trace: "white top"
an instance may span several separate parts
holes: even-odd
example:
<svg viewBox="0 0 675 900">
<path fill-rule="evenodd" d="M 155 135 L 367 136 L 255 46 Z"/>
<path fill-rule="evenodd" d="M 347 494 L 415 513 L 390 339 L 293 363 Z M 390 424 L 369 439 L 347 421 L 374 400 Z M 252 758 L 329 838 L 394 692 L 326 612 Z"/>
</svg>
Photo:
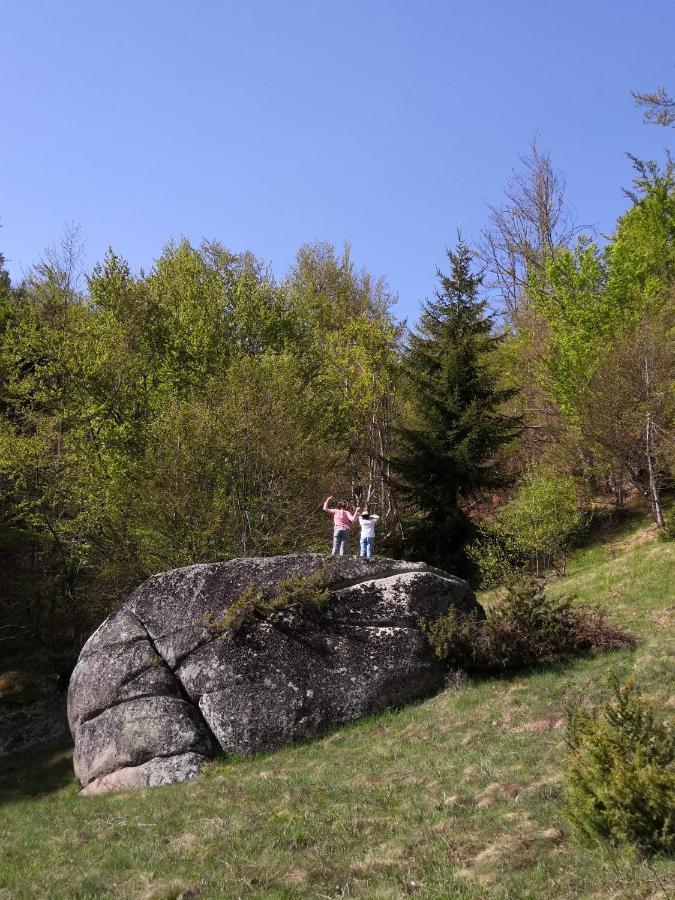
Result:
<svg viewBox="0 0 675 900">
<path fill-rule="evenodd" d="M 374 537 L 375 531 L 375 526 L 380 517 L 372 513 L 367 519 L 362 516 L 359 516 L 359 521 L 361 528 L 361 538 Z"/>
</svg>

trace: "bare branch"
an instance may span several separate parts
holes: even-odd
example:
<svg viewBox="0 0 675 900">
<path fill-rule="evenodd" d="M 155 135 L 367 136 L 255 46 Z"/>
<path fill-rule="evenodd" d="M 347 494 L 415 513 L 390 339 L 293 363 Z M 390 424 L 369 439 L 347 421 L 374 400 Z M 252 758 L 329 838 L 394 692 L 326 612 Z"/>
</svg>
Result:
<svg viewBox="0 0 675 900">
<path fill-rule="evenodd" d="M 509 320 L 524 306 L 528 306 L 528 287 L 532 278 L 541 279 L 546 263 L 558 247 L 568 246 L 578 230 L 571 211 L 565 202 L 565 179 L 553 167 L 549 153 L 541 151 L 534 136 L 528 154 L 520 157 L 522 171 L 513 170 L 504 189 L 505 201 L 499 205 L 488 205 L 490 225 L 482 232 L 479 254 L 490 276 L 487 286 L 499 292 L 503 312 Z"/>
<path fill-rule="evenodd" d="M 668 94 L 663 87 L 658 87 L 654 92 L 631 92 L 636 106 L 644 108 L 644 123 L 659 125 L 665 127 L 675 126 L 675 99 Z"/>
</svg>

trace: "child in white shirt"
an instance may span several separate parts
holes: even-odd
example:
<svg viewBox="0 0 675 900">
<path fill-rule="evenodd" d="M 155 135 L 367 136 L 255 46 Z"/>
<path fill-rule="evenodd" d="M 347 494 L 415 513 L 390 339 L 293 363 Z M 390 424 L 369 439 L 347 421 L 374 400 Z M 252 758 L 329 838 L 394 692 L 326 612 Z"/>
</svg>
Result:
<svg viewBox="0 0 675 900">
<path fill-rule="evenodd" d="M 360 556 L 363 558 L 369 558 L 373 555 L 375 527 L 380 517 L 377 515 L 369 513 L 368 509 L 364 509 L 359 518 L 359 523 L 361 527 L 360 542 Z"/>
</svg>

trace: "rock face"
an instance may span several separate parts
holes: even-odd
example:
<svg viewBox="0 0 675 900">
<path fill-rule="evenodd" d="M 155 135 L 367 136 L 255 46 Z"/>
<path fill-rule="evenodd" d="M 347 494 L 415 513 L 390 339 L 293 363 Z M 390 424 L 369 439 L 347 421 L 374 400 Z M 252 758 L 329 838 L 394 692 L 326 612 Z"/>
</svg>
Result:
<svg viewBox="0 0 675 900">
<path fill-rule="evenodd" d="M 85 644 L 70 683 L 67 714 L 75 743 L 75 772 L 88 793 L 138 786 L 150 786 L 190 778 L 219 751 L 248 755 L 321 734 L 338 725 L 430 693 L 443 683 L 443 667 L 431 652 L 418 626 L 419 618 L 434 619 L 453 608 L 483 614 L 467 582 L 421 564 L 378 558 L 364 560 L 348 557 L 331 560 L 313 553 L 191 566 L 155 575 L 140 586 L 117 613 L 107 619 Z M 250 584 L 271 592 L 284 579 L 309 576 L 325 567 L 332 597 L 320 616 L 285 610 L 267 619 L 257 619 L 234 632 L 208 628 L 208 617 L 217 621 Z"/>
</svg>

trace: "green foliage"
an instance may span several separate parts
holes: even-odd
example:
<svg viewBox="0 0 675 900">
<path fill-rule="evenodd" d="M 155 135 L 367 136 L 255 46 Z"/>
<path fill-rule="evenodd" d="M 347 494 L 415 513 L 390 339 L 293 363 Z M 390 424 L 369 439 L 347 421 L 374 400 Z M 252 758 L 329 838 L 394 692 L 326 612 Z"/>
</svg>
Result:
<svg viewBox="0 0 675 900">
<path fill-rule="evenodd" d="M 320 613 L 328 603 L 331 595 L 329 586 L 331 575 L 329 566 L 325 566 L 307 577 L 292 577 L 279 582 L 269 606 L 271 612 L 288 609 L 297 609 L 307 614 Z"/>
<path fill-rule="evenodd" d="M 4 500 L 0 530 L 0 557 L 8 591 L 0 602 L 2 616 L 29 622 L 36 637 L 75 647 L 131 588 L 151 572 L 203 560 L 314 548 L 323 540 L 320 499 L 343 472 L 345 485 L 365 483 L 373 501 L 387 508 L 383 461 L 388 451 L 397 330 L 388 312 L 387 286 L 355 271 L 347 252 L 339 259 L 328 245 L 302 248 L 296 268 L 282 285 L 250 254 L 234 255 L 215 243 L 197 247 L 169 244 L 151 271 L 137 275 L 112 250 L 90 275 L 87 293 L 76 293 L 58 268 L 39 266 L 19 289 L 4 297 L 5 279 L 0 278 L 0 488 Z"/>
<path fill-rule="evenodd" d="M 525 570 L 535 574 L 552 567 L 560 574 L 564 573 L 568 550 L 584 528 L 589 518 L 586 492 L 578 480 L 545 471 L 531 476 L 519 489 L 513 499 L 499 510 L 495 522 L 482 525 L 476 538 L 467 551 L 479 569 L 482 586 L 487 587 L 517 581 Z"/>
<path fill-rule="evenodd" d="M 528 562 L 528 552 L 518 533 L 514 533 L 500 522 L 482 523 L 477 530 L 477 537 L 467 546 L 467 554 L 477 568 L 481 587 L 488 588 L 510 584 L 520 577 Z"/>
<path fill-rule="evenodd" d="M 569 422 L 577 423 L 581 420 L 589 383 L 597 369 L 612 355 L 614 344 L 638 325 L 639 321 L 659 313 L 669 302 L 669 292 L 675 276 L 675 180 L 671 160 L 662 174 L 654 163 L 646 163 L 633 159 L 638 173 L 633 206 L 621 219 L 609 245 L 604 252 L 586 237 L 580 237 L 574 250 L 559 250 L 548 263 L 545 287 L 534 291 L 536 309 L 544 318 L 549 330 L 547 351 L 544 363 L 546 387 Z"/>
<path fill-rule="evenodd" d="M 208 612 L 196 623 L 204 627 L 213 634 L 223 634 L 227 632 L 235 633 L 242 627 L 252 621 L 265 600 L 262 590 L 255 583 L 250 582 L 238 597 L 234 599 L 229 606 L 220 617 L 216 618 L 212 612 Z"/>
<path fill-rule="evenodd" d="M 539 579 L 514 584 L 507 591 L 503 599 L 492 607 L 489 615 L 490 629 L 494 636 L 492 642 L 501 666 L 509 668 L 552 661 L 560 656 L 571 655 L 580 650 L 577 634 L 577 627 L 580 617 L 574 606 L 575 597 L 553 597 L 546 594 L 544 582 Z M 500 636 L 507 636 L 507 641 L 500 640 Z"/>
<path fill-rule="evenodd" d="M 235 633 L 241 628 L 256 619 L 267 619 L 283 612 L 296 612 L 309 616 L 319 615 L 329 602 L 331 594 L 329 585 L 330 573 L 328 566 L 322 568 L 306 577 L 293 577 L 279 581 L 273 590 L 264 590 L 251 581 L 219 618 L 215 618 L 213 613 L 208 613 L 198 622 L 210 631 L 217 634 L 229 632 Z"/>
<path fill-rule="evenodd" d="M 660 495 L 663 489 L 673 484 L 675 462 L 675 303 L 671 303 L 666 309 L 643 313 L 638 324 L 613 343 L 611 355 L 598 368 L 589 385 L 583 408 L 582 434 L 585 444 L 597 462 L 650 499 L 654 519 L 659 526 L 663 525 Z"/>
<path fill-rule="evenodd" d="M 660 721 L 654 702 L 639 692 L 634 677 L 622 683 L 614 676 L 611 683 L 613 698 L 598 710 L 589 712 L 580 704 L 570 709 L 568 715 L 568 740 L 570 752 L 567 770 L 567 805 L 569 817 L 582 835 L 591 840 L 599 837 L 615 842 L 630 842 L 645 854 L 672 853 L 675 848 L 675 733 L 671 725 Z"/>
<path fill-rule="evenodd" d="M 544 581 L 531 580 L 512 584 L 501 598 L 489 607 L 485 620 L 473 615 L 460 614 L 452 608 L 446 616 L 430 622 L 419 622 L 433 650 L 450 668 L 482 673 L 511 671 L 549 663 L 564 657 L 615 649 L 633 645 L 631 636 L 605 622 L 604 611 L 576 607 L 574 597 L 554 597 L 546 593 Z"/>
<path fill-rule="evenodd" d="M 511 535 L 536 571 L 543 567 L 552 566 L 564 571 L 565 555 L 573 541 L 579 534 L 588 520 L 587 501 L 582 485 L 574 478 L 557 475 L 551 472 L 543 472 L 532 476 L 520 487 L 513 500 L 499 512 L 500 523 L 507 533 Z"/>
<path fill-rule="evenodd" d="M 661 169 L 654 161 L 643 161 L 631 156 L 636 173 L 632 195 L 633 205 L 620 219 L 608 249 L 608 292 L 615 305 L 622 307 L 626 318 L 624 324 L 628 331 L 646 313 L 659 311 L 669 303 L 670 289 L 675 278 L 675 162 L 667 155 L 665 166 Z"/>
<path fill-rule="evenodd" d="M 437 657 L 445 662 L 451 671 L 470 669 L 474 656 L 474 649 L 482 629 L 482 624 L 476 615 L 461 615 L 454 608 L 450 608 L 447 614 L 434 620 L 420 619 L 418 624 L 421 631 L 426 635 L 429 645 Z"/>
<path fill-rule="evenodd" d="M 583 236 L 573 251 L 560 250 L 550 259 L 544 283 L 532 286 L 535 306 L 547 329 L 538 364 L 542 388 L 552 408 L 545 429 L 554 443 L 565 446 L 576 470 L 583 472 L 596 489 L 607 477 L 619 502 L 629 487 L 649 496 L 655 520 L 661 525 L 659 492 L 672 480 L 675 370 L 673 366 L 673 295 L 675 280 L 675 166 L 669 156 L 662 171 L 656 163 L 632 159 L 637 173 L 632 207 L 621 217 L 613 236 L 603 251 Z"/>
<path fill-rule="evenodd" d="M 426 303 L 417 332 L 411 334 L 403 360 L 408 390 L 408 415 L 399 432 L 399 450 L 393 461 L 401 480 L 401 490 L 418 515 L 409 522 L 406 537 L 409 554 L 454 571 L 466 571 L 471 567 L 463 550 L 474 529 L 464 507 L 472 499 L 504 483 L 504 476 L 499 466 L 499 452 L 516 436 L 518 421 L 500 410 L 512 392 L 499 386 L 499 378 L 492 365 L 492 355 L 501 341 L 492 332 L 492 320 L 486 313 L 485 302 L 478 297 L 483 277 L 472 272 L 472 252 L 460 241 L 455 252 L 447 251 L 451 269 L 447 276 L 439 272 L 440 287 L 433 301 Z"/>
<path fill-rule="evenodd" d="M 607 272 L 604 258 L 598 247 L 585 237 L 580 237 L 574 250 L 560 249 L 547 264 L 546 289 L 534 292 L 536 310 L 543 316 L 548 328 L 547 354 L 544 363 L 544 384 L 549 393 L 553 395 L 564 415 L 574 423 L 579 419 L 579 404 L 584 394 L 587 382 L 605 350 L 621 312 L 606 291 Z"/>
<path fill-rule="evenodd" d="M 667 542 L 675 541 L 675 516 L 671 514 L 665 521 L 664 527 L 660 530 L 659 535 L 660 540 Z"/>
</svg>

